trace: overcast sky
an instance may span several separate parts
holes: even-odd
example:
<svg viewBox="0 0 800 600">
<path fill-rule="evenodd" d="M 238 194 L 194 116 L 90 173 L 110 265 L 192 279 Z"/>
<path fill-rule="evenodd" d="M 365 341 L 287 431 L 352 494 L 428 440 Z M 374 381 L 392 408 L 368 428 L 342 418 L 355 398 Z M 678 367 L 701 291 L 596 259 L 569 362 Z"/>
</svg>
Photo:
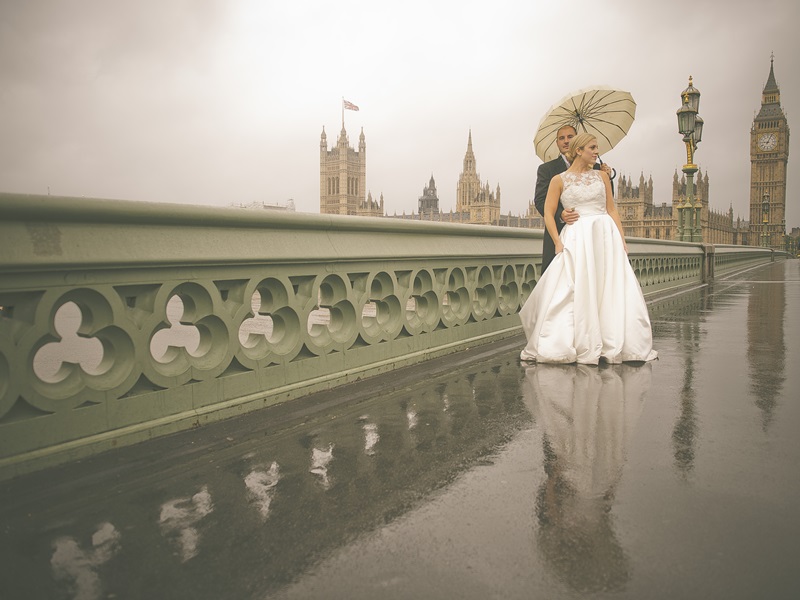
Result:
<svg viewBox="0 0 800 600">
<path fill-rule="evenodd" d="M 538 160 L 532 142 L 538 122 L 551 105 L 572 90 L 601 84 L 631 92 L 637 103 L 636 120 L 626 138 L 603 158 L 623 175 L 653 177 L 656 203 L 671 201 L 672 176 L 687 159 L 674 116 L 690 74 L 702 95 L 700 109 L 706 128 L 695 161 L 709 175 L 711 208 L 749 218 L 749 132 L 769 71 L 771 53 L 789 127 L 800 127 L 800 4 L 795 0 L 733 0 L 725 2 L 623 0 L 555 2 L 488 1 L 265 0 L 0 0 L 0 191 L 108 198 L 215 205 L 243 202 L 285 203 L 291 197 L 299 211 L 319 211 L 319 143 L 323 125 L 332 145 L 341 129 L 341 97 L 358 105 L 361 111 L 345 113 L 346 128 L 354 146 L 363 127 L 367 146 L 367 187 L 376 198 L 383 192 L 387 213 L 412 212 L 431 175 L 435 176 L 442 210 L 453 209 L 469 131 L 482 181 L 502 188 L 502 213 L 524 213 L 532 197 Z M 800 178 L 792 165 L 800 163 L 800 132 L 791 139 L 787 196 L 787 229 L 800 225 Z"/>
</svg>

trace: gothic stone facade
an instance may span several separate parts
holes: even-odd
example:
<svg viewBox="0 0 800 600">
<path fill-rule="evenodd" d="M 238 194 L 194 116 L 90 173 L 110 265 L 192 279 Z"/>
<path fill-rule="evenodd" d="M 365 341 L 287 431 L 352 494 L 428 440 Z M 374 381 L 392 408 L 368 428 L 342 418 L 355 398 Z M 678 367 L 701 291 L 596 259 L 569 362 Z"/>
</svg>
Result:
<svg viewBox="0 0 800 600">
<path fill-rule="evenodd" d="M 363 128 L 360 134 L 358 151 L 350 146 L 349 139 L 343 123 L 336 146 L 328 150 L 327 137 L 324 128 L 321 135 L 320 146 L 320 213 L 365 216 L 383 216 L 383 198 L 382 193 L 379 202 L 373 200 L 371 193 L 366 196 L 366 146 Z"/>
<path fill-rule="evenodd" d="M 655 239 L 672 240 L 677 238 L 678 215 L 674 207 L 686 197 L 686 177 L 683 173 L 680 178 L 676 170 L 673 179 L 671 205 L 664 202 L 657 206 L 653 200 L 654 194 L 652 176 L 647 181 L 641 173 L 638 185 L 634 185 L 632 178 L 622 176 L 617 184 L 616 195 L 616 202 L 626 236 Z M 742 244 L 747 243 L 748 224 L 741 219 L 734 220 L 732 207 L 724 213 L 711 210 L 709 204 L 709 177 L 698 170 L 695 180 L 694 198 L 701 201 L 701 211 L 700 218 L 703 242 L 717 244 Z"/>
<path fill-rule="evenodd" d="M 476 161 L 472 146 L 471 130 L 469 133 L 467 149 L 463 161 L 463 168 L 457 184 L 457 194 L 456 213 L 469 213 L 469 222 L 480 224 L 498 224 L 500 216 L 500 188 L 498 184 L 495 192 L 491 191 L 488 181 L 482 186 L 476 166 Z"/>
</svg>

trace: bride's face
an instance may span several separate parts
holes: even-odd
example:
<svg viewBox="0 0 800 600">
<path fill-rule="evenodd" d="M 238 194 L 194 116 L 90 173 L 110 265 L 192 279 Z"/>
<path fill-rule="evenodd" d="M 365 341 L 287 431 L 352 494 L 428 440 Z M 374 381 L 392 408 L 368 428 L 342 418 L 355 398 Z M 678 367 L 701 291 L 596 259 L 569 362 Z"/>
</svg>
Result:
<svg viewBox="0 0 800 600">
<path fill-rule="evenodd" d="M 596 140 L 592 140 L 579 152 L 579 156 L 587 163 L 585 164 L 593 165 L 596 161 L 599 155 L 599 149 L 598 144 Z"/>
</svg>

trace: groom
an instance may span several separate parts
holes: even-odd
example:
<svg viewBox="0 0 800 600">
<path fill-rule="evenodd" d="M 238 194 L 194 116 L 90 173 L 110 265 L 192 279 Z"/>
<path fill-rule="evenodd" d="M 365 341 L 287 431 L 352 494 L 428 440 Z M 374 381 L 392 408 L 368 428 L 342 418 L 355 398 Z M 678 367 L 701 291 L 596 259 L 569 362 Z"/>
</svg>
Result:
<svg viewBox="0 0 800 600">
<path fill-rule="evenodd" d="M 561 155 L 552 160 L 544 163 L 538 167 L 535 187 L 534 204 L 539 213 L 544 217 L 544 206 L 550 182 L 553 177 L 567 170 L 569 163 L 564 155 L 569 147 L 569 143 L 577 134 L 576 128 L 568 124 L 558 129 L 556 143 Z M 556 226 L 559 234 L 565 224 L 571 224 L 578 220 L 579 214 L 572 209 L 565 210 L 559 199 L 555 215 Z M 541 270 L 543 274 L 555 256 L 555 248 L 554 241 L 545 227 L 543 242 Z M 595 169 L 602 169 L 611 177 L 611 169 L 606 163 L 601 164 L 595 164 Z"/>
</svg>

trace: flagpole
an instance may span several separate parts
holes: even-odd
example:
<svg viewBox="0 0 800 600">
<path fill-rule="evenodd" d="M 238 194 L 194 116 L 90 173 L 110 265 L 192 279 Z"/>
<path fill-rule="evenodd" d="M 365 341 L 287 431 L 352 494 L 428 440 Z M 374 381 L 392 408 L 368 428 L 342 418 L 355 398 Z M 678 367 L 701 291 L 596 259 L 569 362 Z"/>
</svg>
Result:
<svg viewBox="0 0 800 600">
<path fill-rule="evenodd" d="M 341 112 L 342 110 L 342 128 L 343 130 L 345 126 L 344 121 L 344 99 L 342 96 Z"/>
</svg>

